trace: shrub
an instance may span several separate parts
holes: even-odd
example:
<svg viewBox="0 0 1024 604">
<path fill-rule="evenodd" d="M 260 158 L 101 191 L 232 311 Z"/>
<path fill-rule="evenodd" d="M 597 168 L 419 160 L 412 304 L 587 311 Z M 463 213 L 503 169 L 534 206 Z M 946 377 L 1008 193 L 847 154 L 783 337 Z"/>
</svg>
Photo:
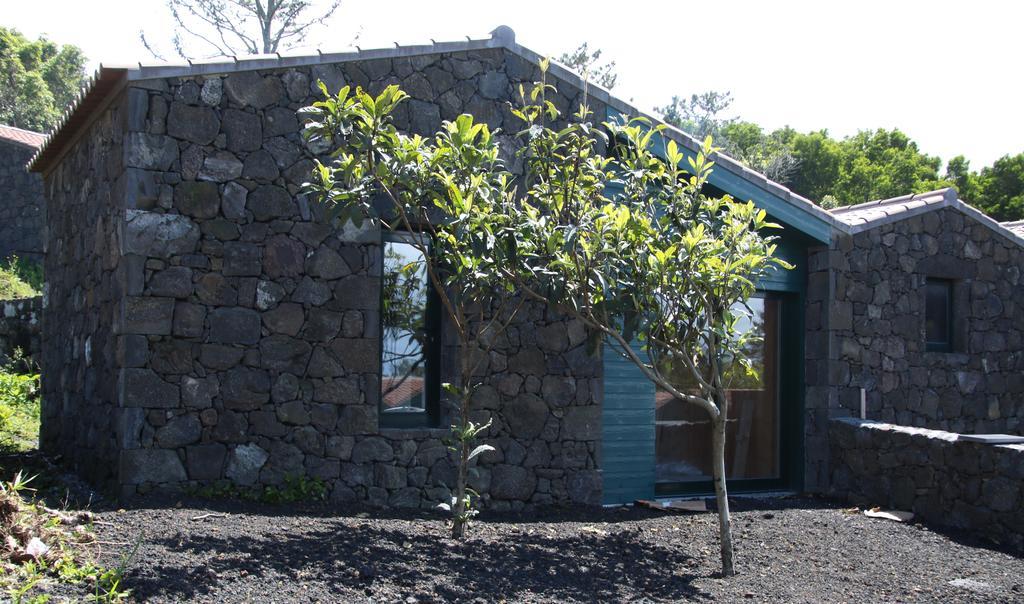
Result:
<svg viewBox="0 0 1024 604">
<path fill-rule="evenodd" d="M 21 360 L 18 354 L 6 367 L 0 367 L 0 449 L 23 450 L 33 448 L 37 442 L 40 418 L 39 380 L 41 376 L 36 372 L 26 373 L 17 369 Z"/>
<path fill-rule="evenodd" d="M 41 294 L 44 279 L 41 265 L 27 260 L 21 259 L 16 256 L 12 256 L 6 260 L 6 264 L 0 267 L 0 299 L 17 299 L 33 297 Z"/>
</svg>

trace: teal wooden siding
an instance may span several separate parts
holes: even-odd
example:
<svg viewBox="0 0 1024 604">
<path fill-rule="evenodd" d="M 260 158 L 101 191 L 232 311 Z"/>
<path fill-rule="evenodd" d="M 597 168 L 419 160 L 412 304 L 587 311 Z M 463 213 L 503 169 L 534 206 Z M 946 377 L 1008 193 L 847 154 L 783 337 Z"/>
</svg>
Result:
<svg viewBox="0 0 1024 604">
<path fill-rule="evenodd" d="M 605 504 L 630 503 L 637 499 L 653 499 L 655 482 L 655 429 L 654 384 L 630 361 L 625 359 L 606 345 L 603 350 L 604 384 L 602 442 L 602 461 Z M 639 344 L 633 348 L 640 353 Z"/>
</svg>

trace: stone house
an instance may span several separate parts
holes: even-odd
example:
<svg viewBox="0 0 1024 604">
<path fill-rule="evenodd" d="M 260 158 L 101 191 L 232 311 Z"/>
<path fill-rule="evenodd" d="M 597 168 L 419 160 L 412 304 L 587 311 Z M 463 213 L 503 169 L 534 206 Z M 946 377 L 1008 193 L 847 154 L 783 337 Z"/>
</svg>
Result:
<svg viewBox="0 0 1024 604">
<path fill-rule="evenodd" d="M 26 166 L 44 142 L 45 136 L 38 133 L 0 124 L 0 260 L 14 255 L 38 261 L 42 260 L 43 246 L 43 226 L 45 222 L 45 206 L 41 180 L 37 175 L 26 172 Z"/>
<path fill-rule="evenodd" d="M 126 496 L 224 481 L 245 485 L 278 484 L 291 474 L 323 479 L 333 500 L 428 508 L 444 498 L 453 472 L 444 444 L 446 414 L 436 388 L 456 354 L 437 323 L 424 342 L 413 343 L 381 312 L 392 259 L 408 256 L 400 235 L 350 227 L 338 233 L 321 223 L 300 188 L 321 150 L 304 144 L 296 111 L 316 99 L 318 79 L 334 90 L 347 83 L 375 91 L 395 82 L 412 96 L 395 118 L 399 129 L 426 135 L 464 111 L 508 132 L 517 127 L 509 108 L 519 84 L 538 79 L 540 55 L 518 44 L 504 26 L 487 39 L 301 57 L 267 56 L 176 65 L 102 66 L 79 102 L 31 162 L 43 176 L 49 216 L 46 263 L 48 294 L 44 311 L 42 444 L 91 480 Z M 797 267 L 759 283 L 751 326 L 763 336 L 759 378 L 734 388 L 729 457 L 734 489 L 826 489 L 829 418 L 857 411 L 862 387 L 871 413 L 907 421 L 977 429 L 1017 429 L 1021 384 L 1021 238 L 943 192 L 831 213 L 726 157 L 719 157 L 709 186 L 760 205 L 784 228 L 778 252 Z M 583 327 L 537 308 L 520 318 L 490 357 L 476 408 L 494 422 L 487 439 L 498 450 L 483 457 L 474 484 L 495 510 L 546 504 L 619 502 L 709 489 L 703 418 L 658 392 L 632 367 L 612 354 L 588 355 Z M 564 111 L 586 99 L 597 116 L 637 115 L 639 110 L 554 64 L 555 103 Z M 922 314 L 933 278 L 949 284 L 950 349 L 933 352 Z M 687 134 L 670 128 L 664 133 L 693 155 L 698 146 Z M 515 137 L 502 133 L 503 148 L 514 149 Z"/>
</svg>

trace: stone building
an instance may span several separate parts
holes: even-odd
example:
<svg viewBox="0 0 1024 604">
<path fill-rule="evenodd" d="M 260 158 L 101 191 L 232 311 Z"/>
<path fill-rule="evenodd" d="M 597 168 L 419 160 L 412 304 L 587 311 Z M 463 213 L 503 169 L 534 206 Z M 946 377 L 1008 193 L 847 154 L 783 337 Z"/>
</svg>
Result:
<svg viewBox="0 0 1024 604">
<path fill-rule="evenodd" d="M 426 135 L 464 111 L 508 133 L 518 127 L 509 109 L 519 84 L 537 80 L 541 56 L 518 44 L 509 28 L 499 28 L 487 39 L 301 57 L 260 57 L 179 65 L 103 66 L 73 111 L 32 162 L 43 175 L 48 208 L 47 299 L 43 315 L 43 448 L 60 453 L 86 477 L 125 496 L 226 481 L 241 485 L 280 484 L 288 475 L 310 475 L 327 483 L 332 500 L 430 508 L 444 498 L 452 479 L 444 407 L 431 392 L 454 361 L 451 343 L 440 324 L 436 358 L 426 353 L 423 373 L 397 379 L 388 352 L 395 343 L 380 313 L 390 254 L 404 254 L 400 235 L 350 228 L 337 232 L 324 225 L 300 189 L 316 158 L 328 150 L 304 144 L 297 110 L 317 99 L 319 79 L 333 91 L 347 83 L 376 91 L 395 82 L 412 96 L 395 117 L 399 129 Z M 778 252 L 796 267 L 760 282 L 752 326 L 764 339 L 760 378 L 733 391 L 729 462 L 738 489 L 824 489 L 828 483 L 828 420 L 855 410 L 864 386 L 872 413 L 973 429 L 1014 428 L 1012 399 L 1020 396 L 1020 314 L 1012 294 L 1019 293 L 1020 239 L 950 196 L 886 222 L 866 217 L 867 209 L 832 214 L 726 157 L 718 157 L 709 187 L 754 202 L 784 227 Z M 533 308 L 519 320 L 492 354 L 476 402 L 480 417 L 494 420 L 486 439 L 498 449 L 483 457 L 474 483 L 492 509 L 513 509 L 542 504 L 621 502 L 708 489 L 705 420 L 656 392 L 637 370 L 612 354 L 588 355 L 582 326 Z M 926 353 L 919 317 L 925 299 L 919 276 L 948 280 L 962 317 L 950 352 Z M 597 116 L 637 115 L 639 110 L 552 64 L 556 106 L 567 112 L 584 98 Z M 905 390 L 920 387 L 920 370 L 939 365 L 945 369 L 933 395 L 913 397 Z M 671 127 L 664 132 L 692 156 L 700 145 Z M 514 135 L 499 139 L 514 172 Z M 956 390 L 971 398 L 954 409 L 948 395 Z M 962 272 L 939 270 L 955 259 Z M 876 203 L 884 214 L 898 203 Z"/>
<path fill-rule="evenodd" d="M 45 135 L 9 126 L 0 125 L 0 260 L 13 255 L 41 262 L 43 251 L 43 226 L 45 222 L 45 205 L 41 180 L 37 175 L 27 172 L 26 166 L 45 141 Z"/>
</svg>

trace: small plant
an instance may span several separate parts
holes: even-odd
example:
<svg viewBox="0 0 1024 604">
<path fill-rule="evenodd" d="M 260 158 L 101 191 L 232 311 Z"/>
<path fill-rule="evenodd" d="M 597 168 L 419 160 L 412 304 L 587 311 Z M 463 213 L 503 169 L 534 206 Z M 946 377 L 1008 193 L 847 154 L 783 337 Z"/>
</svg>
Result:
<svg viewBox="0 0 1024 604">
<path fill-rule="evenodd" d="M 123 587 L 123 578 L 126 568 L 140 545 L 137 541 L 132 551 L 122 557 L 117 567 L 108 569 L 96 564 L 92 547 L 98 544 L 92 529 L 92 514 L 88 512 L 73 512 L 48 509 L 41 502 L 25 497 L 34 490 L 28 485 L 35 477 L 27 478 L 19 471 L 12 480 L 0 483 L 0 566 L 0 588 L 5 589 L 12 602 L 40 603 L 49 601 L 50 596 L 44 593 L 31 593 L 48 579 L 70 584 L 86 583 L 91 586 L 90 601 L 115 602 L 123 600 L 130 592 Z"/>
<path fill-rule="evenodd" d="M 40 384 L 40 376 L 30 360 L 24 358 L 20 350 L 16 350 L 8 364 L 0 368 L 0 449 L 24 450 L 34 447 L 38 437 L 40 414 L 40 402 L 39 398 Z M 31 367 L 28 373 L 24 371 L 23 367 Z"/>
<path fill-rule="evenodd" d="M 303 501 L 322 501 L 326 499 L 327 487 L 322 480 L 301 475 L 299 476 L 287 476 L 284 480 L 284 485 L 280 487 L 268 486 L 263 489 L 260 499 L 266 503 L 293 503 Z"/>
<path fill-rule="evenodd" d="M 324 501 L 327 496 L 327 486 L 323 480 L 303 475 L 287 475 L 282 486 L 246 487 L 228 482 L 221 482 L 189 490 L 189 494 L 206 499 L 239 499 L 273 504 Z"/>
<path fill-rule="evenodd" d="M 481 425 L 468 420 L 463 424 L 451 425 L 451 436 L 445 439 L 445 444 L 460 457 L 459 461 L 456 490 L 449 503 L 440 503 L 437 507 L 452 514 L 455 526 L 467 527 L 470 520 L 478 514 L 476 503 L 480 497 L 478 493 L 468 485 L 468 475 L 476 470 L 472 466 L 472 461 L 482 453 L 496 450 L 493 446 L 486 444 L 474 446 L 479 435 L 485 432 L 491 425 L 491 420 Z M 459 396 L 458 388 L 451 384 L 445 384 L 445 389 L 455 396 Z M 472 394 L 468 395 L 457 400 L 471 400 Z"/>
</svg>

